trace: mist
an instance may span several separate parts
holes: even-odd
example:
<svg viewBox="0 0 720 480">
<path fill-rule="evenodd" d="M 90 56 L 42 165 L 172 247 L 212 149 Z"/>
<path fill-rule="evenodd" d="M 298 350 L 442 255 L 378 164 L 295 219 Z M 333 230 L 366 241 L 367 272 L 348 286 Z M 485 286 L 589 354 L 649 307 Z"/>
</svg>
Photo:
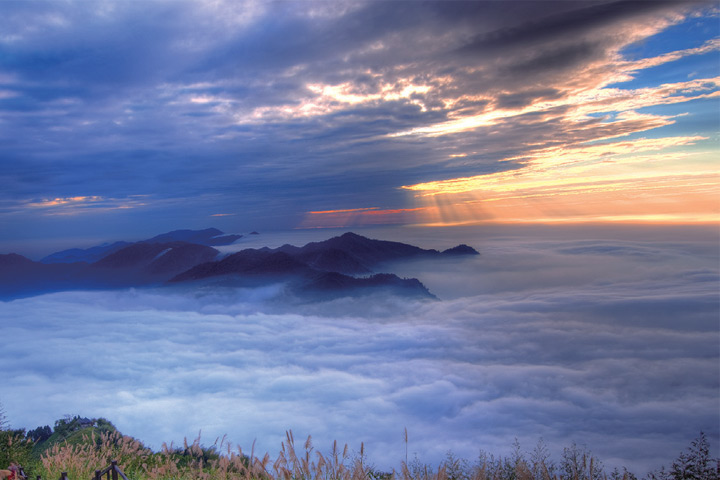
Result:
<svg viewBox="0 0 720 480">
<path fill-rule="evenodd" d="M 51 423 L 66 414 L 108 418 L 123 432 L 155 448 L 201 435 L 205 445 L 224 435 L 247 451 L 256 440 L 256 450 L 276 455 L 287 429 L 298 439 L 312 434 L 314 447 L 326 452 L 335 439 L 357 451 L 363 441 L 369 461 L 384 470 L 397 469 L 406 456 L 437 465 L 449 451 L 472 462 L 481 450 L 505 456 L 516 438 L 524 451 L 531 451 L 541 438 L 555 457 L 574 442 L 588 447 L 608 468 L 625 466 L 638 475 L 670 463 L 702 430 L 707 434 L 716 455 L 719 441 L 720 356 L 717 231 L 687 227 L 494 227 L 443 229 L 401 228 L 357 231 L 363 235 L 441 250 L 464 242 L 481 252 L 481 256 L 396 263 L 382 269 L 422 281 L 439 300 L 413 301 L 382 294 L 322 302 L 302 302 L 286 297 L 282 283 L 255 289 L 210 289 L 166 288 L 63 292 L 0 303 L 0 321 L 5 341 L 0 353 L 0 401 L 13 428 L 30 428 Z M 311 231 L 247 237 L 225 250 L 286 243 L 300 244 L 330 237 L 335 232 Z"/>
</svg>

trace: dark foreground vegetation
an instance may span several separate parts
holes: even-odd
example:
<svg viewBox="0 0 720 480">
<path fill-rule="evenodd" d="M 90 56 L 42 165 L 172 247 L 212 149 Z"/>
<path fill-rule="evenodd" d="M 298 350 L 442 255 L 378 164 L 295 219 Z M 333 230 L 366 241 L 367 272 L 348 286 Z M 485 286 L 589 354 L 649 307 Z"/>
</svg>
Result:
<svg viewBox="0 0 720 480">
<path fill-rule="evenodd" d="M 23 465 L 29 478 L 57 479 L 65 471 L 70 480 L 90 480 L 97 469 L 102 469 L 115 459 L 130 480 L 251 480 L 559 480 L 714 480 L 720 479 L 720 461 L 710 456 L 708 439 L 702 432 L 684 452 L 666 466 L 640 477 L 624 469 L 607 471 L 598 458 L 585 448 L 574 445 L 564 449 L 560 458 L 552 459 L 542 442 L 529 453 L 523 452 L 517 443 L 511 456 L 503 457 L 481 452 L 474 462 L 457 458 L 449 452 L 445 461 L 436 466 L 425 465 L 420 459 L 402 462 L 399 469 L 388 472 L 377 470 L 365 455 L 363 444 L 355 453 L 334 443 L 326 453 L 316 450 L 310 437 L 297 445 L 290 431 L 276 458 L 232 447 L 223 439 L 218 439 L 210 446 L 202 446 L 199 439 L 179 446 L 163 444 L 161 451 L 153 451 L 134 438 L 123 435 L 107 420 L 69 417 L 56 421 L 54 428 L 43 426 L 30 431 L 9 429 L 0 410 L 0 468 L 4 468 L 12 462 Z"/>
</svg>

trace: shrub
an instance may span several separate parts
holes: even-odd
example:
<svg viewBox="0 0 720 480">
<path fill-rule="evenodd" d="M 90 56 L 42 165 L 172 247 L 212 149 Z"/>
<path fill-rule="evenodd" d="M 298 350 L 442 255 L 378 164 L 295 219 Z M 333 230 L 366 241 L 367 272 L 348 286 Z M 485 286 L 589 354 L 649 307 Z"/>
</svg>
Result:
<svg viewBox="0 0 720 480">
<path fill-rule="evenodd" d="M 690 446 L 686 452 L 682 452 L 672 464 L 669 471 L 666 471 L 664 467 L 657 471 L 649 473 L 647 477 L 648 480 L 716 480 L 720 479 L 720 459 L 711 458 L 710 453 L 709 442 L 704 432 L 701 432 L 699 437 L 692 441 Z"/>
<path fill-rule="evenodd" d="M 0 432 L 0 464 L 0 468 L 4 468 L 12 462 L 23 465 L 28 465 L 31 460 L 31 454 L 34 443 L 30 439 L 26 438 L 24 430 L 4 430 Z"/>
</svg>

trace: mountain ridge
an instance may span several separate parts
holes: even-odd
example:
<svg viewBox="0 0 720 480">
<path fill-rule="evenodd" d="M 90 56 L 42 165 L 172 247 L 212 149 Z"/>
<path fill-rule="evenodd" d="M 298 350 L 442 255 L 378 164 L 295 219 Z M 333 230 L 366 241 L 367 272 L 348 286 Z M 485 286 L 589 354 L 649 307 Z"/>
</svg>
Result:
<svg viewBox="0 0 720 480">
<path fill-rule="evenodd" d="M 239 234 L 226 234 L 217 228 L 208 228 L 201 230 L 180 229 L 160 234 L 148 239 L 135 242 L 119 241 L 99 245 L 87 248 L 73 248 L 52 253 L 38 260 L 42 263 L 71 263 L 82 261 L 93 263 L 111 254 L 128 246 L 139 243 L 158 243 L 185 242 L 208 246 L 223 246 L 231 244 L 244 236 Z"/>
<path fill-rule="evenodd" d="M 33 261 L 17 254 L 0 254 L 0 299 L 9 299 L 56 291 L 84 289 L 106 289 L 187 284 L 206 282 L 219 286 L 239 284 L 252 287 L 279 282 L 285 283 L 293 295 L 320 299 L 362 295 L 382 290 L 398 295 L 435 299 L 419 279 L 403 279 L 392 273 L 376 271 L 377 267 L 390 262 L 410 259 L 479 254 L 470 246 L 460 245 L 444 251 L 425 249 L 404 243 L 372 239 L 350 232 L 319 242 L 311 242 L 301 247 L 287 244 L 277 248 L 246 249 L 221 257 L 220 251 L 210 246 L 179 240 L 165 241 L 149 241 L 177 238 L 217 238 L 227 241 L 231 238 L 214 228 L 200 231 L 178 230 L 156 236 L 149 240 L 122 245 L 122 241 L 109 244 L 105 255 L 93 262 L 77 261 L 73 263 Z"/>
</svg>

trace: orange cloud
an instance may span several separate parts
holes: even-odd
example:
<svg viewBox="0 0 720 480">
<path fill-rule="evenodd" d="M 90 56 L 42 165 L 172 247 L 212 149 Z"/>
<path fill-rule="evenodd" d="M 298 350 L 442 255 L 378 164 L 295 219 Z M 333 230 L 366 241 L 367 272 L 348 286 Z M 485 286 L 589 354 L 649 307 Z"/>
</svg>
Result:
<svg viewBox="0 0 720 480">
<path fill-rule="evenodd" d="M 144 195 L 136 195 L 124 199 L 108 198 L 100 196 L 88 196 L 58 197 L 51 199 L 44 199 L 37 201 L 31 201 L 22 203 L 20 207 L 33 209 L 39 211 L 44 215 L 55 216 L 65 216 L 76 215 L 86 213 L 98 213 L 104 211 L 123 209 L 130 209 L 145 205 L 145 203 L 142 199 Z"/>
<path fill-rule="evenodd" d="M 43 208 L 67 205 L 76 205 L 87 204 L 102 201 L 104 197 L 96 196 L 76 196 L 74 197 L 69 197 L 49 199 L 45 199 L 35 202 L 28 203 L 27 206 L 31 208 Z"/>
<path fill-rule="evenodd" d="M 663 139 L 645 139 L 565 149 L 544 149 L 530 156 L 524 168 L 485 175 L 412 185 L 401 187 L 413 193 L 412 201 L 424 208 L 424 224 L 441 225 L 490 221 L 513 222 L 624 221 L 709 222 L 720 220 L 720 204 L 717 193 L 720 189 L 720 169 L 716 166 L 717 151 L 675 151 L 674 147 L 691 145 L 703 137 L 676 137 Z"/>
<path fill-rule="evenodd" d="M 568 108 L 568 112 L 553 115 L 570 123 L 587 120 L 589 115 L 610 112 L 625 112 L 625 118 L 632 118 L 635 110 L 649 106 L 666 105 L 711 98 L 720 96 L 720 91 L 708 91 L 720 88 L 720 77 L 665 84 L 658 87 L 629 90 L 614 88 L 593 89 L 567 94 L 561 98 L 553 100 L 540 100 L 521 108 L 492 108 L 479 114 L 460 117 L 433 125 L 390 134 L 390 138 L 413 135 L 433 137 L 463 132 L 483 127 L 489 127 L 510 119 L 533 113 L 551 112 L 559 107 Z M 663 118 L 658 116 L 646 116 L 650 118 Z"/>
<path fill-rule="evenodd" d="M 686 56 L 705 54 L 720 49 L 720 40 L 714 39 L 701 46 L 636 61 L 621 61 L 617 53 L 601 59 L 557 87 L 560 94 L 553 98 L 540 98 L 512 109 L 498 107 L 502 92 L 484 96 L 485 105 L 480 112 L 450 115 L 450 120 L 397 133 L 390 136 L 420 136 L 435 137 L 470 131 L 490 132 L 497 124 L 509 128 L 526 118 L 536 122 L 552 121 L 560 136 L 555 141 L 523 144 L 524 153 L 502 159 L 519 167 L 496 173 L 402 186 L 413 195 L 411 200 L 423 210 L 423 224 L 442 225 L 493 221 L 528 222 L 591 221 L 639 221 L 706 222 L 720 220 L 720 170 L 717 165 L 718 150 L 715 145 L 701 150 L 697 145 L 709 139 L 698 135 L 610 141 L 628 135 L 672 125 L 677 117 L 639 112 L 641 108 L 720 98 L 720 77 L 697 79 L 638 89 L 608 88 L 610 84 L 631 80 L 637 71 L 677 60 Z"/>
<path fill-rule="evenodd" d="M 302 97 L 281 105 L 263 106 L 254 108 L 250 111 L 243 111 L 236 106 L 225 109 L 226 113 L 236 109 L 232 115 L 236 124 L 246 124 L 288 120 L 294 118 L 304 118 L 326 115 L 361 105 L 365 105 L 402 100 L 419 106 L 423 112 L 427 109 L 426 105 L 419 97 L 433 90 L 434 86 L 425 84 L 416 84 L 411 78 L 398 78 L 391 80 L 383 80 L 383 75 L 369 71 L 366 74 L 379 80 L 379 87 L 371 91 L 367 91 L 363 88 L 350 82 L 332 85 L 317 83 L 309 83 L 305 85 L 306 94 Z"/>
</svg>

